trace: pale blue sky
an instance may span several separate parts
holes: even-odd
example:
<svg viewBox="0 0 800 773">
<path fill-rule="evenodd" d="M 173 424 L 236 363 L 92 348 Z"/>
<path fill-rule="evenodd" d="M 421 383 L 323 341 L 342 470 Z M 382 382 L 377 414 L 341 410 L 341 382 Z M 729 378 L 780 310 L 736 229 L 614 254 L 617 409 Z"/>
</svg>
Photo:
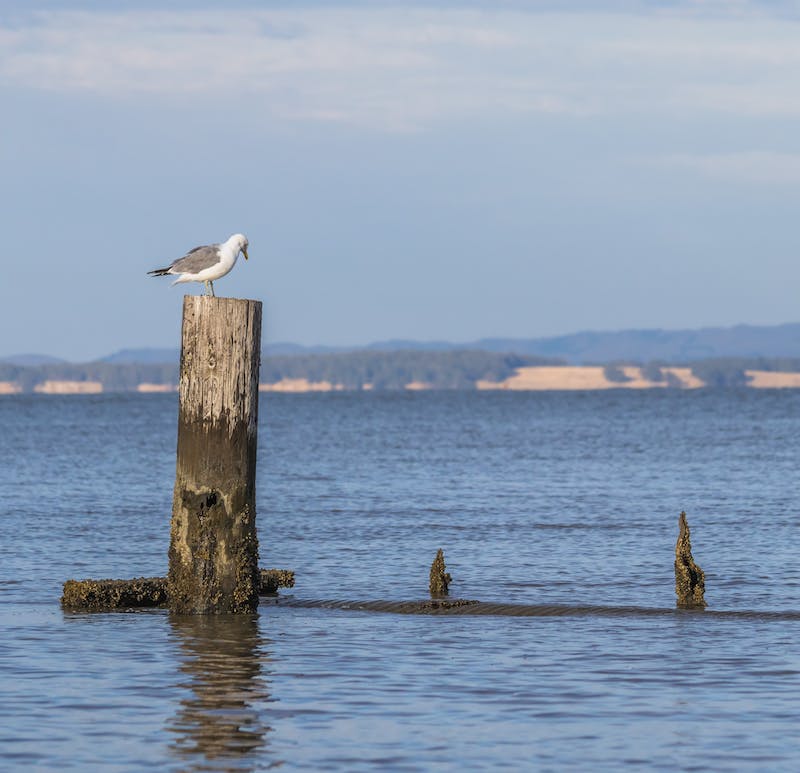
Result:
<svg viewBox="0 0 800 773">
<path fill-rule="evenodd" d="M 0 220 L 2 224 L 0 356 L 31 351 L 87 360 L 124 347 L 177 345 L 182 291 L 144 274 L 194 247 L 242 231 L 249 236 L 251 259 L 217 284 L 217 293 L 265 300 L 267 340 L 319 344 L 356 344 L 387 338 L 470 340 L 488 336 L 532 337 L 592 329 L 781 323 L 800 319 L 797 209 L 800 179 L 800 3 L 729 0 L 553 2 L 230 2 L 146 2 L 48 2 L 5 0 L 0 7 Z"/>
</svg>

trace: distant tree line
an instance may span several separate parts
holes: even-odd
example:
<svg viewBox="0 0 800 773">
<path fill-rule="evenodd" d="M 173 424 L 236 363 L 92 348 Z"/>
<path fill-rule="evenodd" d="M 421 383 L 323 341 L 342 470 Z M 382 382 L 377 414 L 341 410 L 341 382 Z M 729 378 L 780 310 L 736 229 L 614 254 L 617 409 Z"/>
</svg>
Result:
<svg viewBox="0 0 800 773">
<path fill-rule="evenodd" d="M 736 387 L 747 386 L 749 380 L 746 371 L 751 370 L 774 372 L 800 372 L 800 358 L 754 357 L 731 357 L 727 358 L 710 358 L 682 364 L 653 361 L 645 363 L 627 362 L 616 362 L 604 365 L 604 374 L 610 382 L 623 383 L 630 380 L 623 369 L 626 365 L 641 368 L 642 377 L 657 384 L 666 382 L 666 386 L 680 386 L 680 380 L 668 369 L 675 367 L 689 367 L 694 376 L 701 380 L 709 387 Z"/>
<path fill-rule="evenodd" d="M 314 382 L 326 381 L 343 386 L 348 389 L 362 389 L 366 384 L 377 390 L 402 389 L 411 382 L 425 383 L 436 389 L 458 389 L 473 388 L 477 380 L 501 381 L 511 376 L 518 368 L 526 366 L 564 364 L 560 360 L 531 356 L 524 356 L 477 351 L 409 351 L 390 352 L 380 351 L 308 355 L 269 356 L 262 360 L 261 381 L 267 383 L 274 383 L 286 379 L 304 378 Z"/>
<path fill-rule="evenodd" d="M 729 387 L 746 386 L 749 380 L 746 374 L 746 370 L 754 370 L 774 372 L 800 372 L 800 358 L 790 358 L 754 357 L 748 358 L 732 357 L 730 358 L 716 358 L 703 360 L 692 364 L 692 372 L 708 386 L 713 387 Z"/>
<path fill-rule="evenodd" d="M 23 366 L 0 364 L 0 381 L 11 381 L 19 384 L 24 392 L 33 391 L 36 385 L 49 381 L 90 381 L 102 383 L 104 391 L 134 391 L 140 383 L 177 384 L 178 374 L 178 364 L 140 364 L 136 363 L 118 364 L 99 362 L 82 364 L 63 363 L 47 364 L 35 366 Z"/>
<path fill-rule="evenodd" d="M 285 379 L 306 379 L 312 382 L 328 382 L 349 389 L 360 389 L 369 384 L 376 390 L 400 390 L 413 381 L 423 383 L 434 389 L 472 389 L 478 380 L 500 382 L 511 376 L 521 367 L 567 364 L 562 360 L 534 356 L 463 350 L 441 351 L 410 350 L 406 351 L 363 351 L 327 354 L 262 356 L 261 383 L 276 383 Z M 142 383 L 176 385 L 178 380 L 178 363 L 147 364 L 98 362 L 83 364 L 58 363 L 34 366 L 0 365 L 0 380 L 18 383 L 24 392 L 32 392 L 36 385 L 49 381 L 96 381 L 102 383 L 104 391 L 133 391 Z M 782 372 L 800 372 L 800 358 L 775 358 L 754 357 L 708 359 L 684 364 L 709 387 L 738 387 L 748 385 L 747 370 Z M 628 363 L 616 362 L 604 365 L 604 373 L 611 382 L 623 384 L 629 380 L 623 369 L 626 364 L 641 368 L 645 379 L 668 386 L 680 386 L 679 381 L 666 369 L 677 364 L 653 361 L 646 363 Z"/>
<path fill-rule="evenodd" d="M 465 350 L 461 351 L 385 351 L 303 355 L 262 356 L 260 382 L 276 383 L 284 379 L 306 379 L 312 382 L 328 382 L 349 389 L 362 389 L 366 384 L 377 390 L 404 389 L 409 382 L 422 382 L 435 389 L 471 389 L 477 380 L 501 381 L 513 375 L 517 368 L 525 366 L 565 364 L 559 359 Z M 59 363 L 34 366 L 19 366 L 0 364 L 0 380 L 18 383 L 25 392 L 33 391 L 35 386 L 49 380 L 70 381 L 97 381 L 102 383 L 104 391 L 133 391 L 142 383 L 176 385 L 178 380 L 178 364 L 127 364 L 97 363 L 79 364 Z"/>
</svg>

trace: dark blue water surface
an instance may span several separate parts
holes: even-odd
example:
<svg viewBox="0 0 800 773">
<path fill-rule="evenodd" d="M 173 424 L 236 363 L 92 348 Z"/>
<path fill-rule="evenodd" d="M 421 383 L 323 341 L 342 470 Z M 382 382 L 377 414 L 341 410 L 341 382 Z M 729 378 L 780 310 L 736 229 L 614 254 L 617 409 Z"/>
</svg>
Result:
<svg viewBox="0 0 800 773">
<path fill-rule="evenodd" d="M 319 769 L 454 770 L 466 769 L 555 770 L 799 770 L 800 766 L 800 619 L 780 615 L 718 616 L 712 611 L 745 610 L 767 613 L 800 610 L 800 391 L 654 391 L 538 394 L 474 393 L 271 395 L 262 397 L 259 448 L 258 515 L 262 565 L 295 569 L 297 599 L 423 599 L 436 548 L 444 548 L 454 596 L 515 603 L 674 608 L 674 549 L 679 511 L 689 513 L 695 557 L 706 573 L 708 612 L 530 617 L 418 616 L 263 604 L 256 616 L 172 618 L 165 612 L 64 614 L 59 605 L 62 582 L 69 578 L 165 575 L 176 439 L 177 399 L 174 395 L 3 396 L 0 405 L 0 769 L 102 771 Z"/>
</svg>

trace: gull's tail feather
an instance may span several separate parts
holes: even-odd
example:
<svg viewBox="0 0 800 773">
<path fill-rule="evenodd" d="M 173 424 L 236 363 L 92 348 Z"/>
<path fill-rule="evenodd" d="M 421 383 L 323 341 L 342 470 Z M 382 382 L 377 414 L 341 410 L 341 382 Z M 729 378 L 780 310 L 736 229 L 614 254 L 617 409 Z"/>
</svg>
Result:
<svg viewBox="0 0 800 773">
<path fill-rule="evenodd" d="M 147 272 L 148 275 L 155 276 L 165 276 L 169 275 L 171 266 L 165 268 L 157 269 Z"/>
</svg>

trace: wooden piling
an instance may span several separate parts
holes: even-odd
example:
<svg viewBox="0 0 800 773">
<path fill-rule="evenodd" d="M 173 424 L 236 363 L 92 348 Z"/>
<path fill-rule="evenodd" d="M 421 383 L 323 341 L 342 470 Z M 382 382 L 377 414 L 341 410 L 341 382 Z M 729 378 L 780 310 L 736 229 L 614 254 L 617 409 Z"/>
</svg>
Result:
<svg viewBox="0 0 800 773">
<path fill-rule="evenodd" d="M 259 583 L 255 498 L 258 398 L 258 380 L 260 360 L 261 305 L 259 301 L 201 296 L 185 296 L 183 312 L 176 478 L 174 492 L 169 555 L 168 592 L 170 610 L 177 613 L 251 612 L 257 607 Z"/>
</svg>

